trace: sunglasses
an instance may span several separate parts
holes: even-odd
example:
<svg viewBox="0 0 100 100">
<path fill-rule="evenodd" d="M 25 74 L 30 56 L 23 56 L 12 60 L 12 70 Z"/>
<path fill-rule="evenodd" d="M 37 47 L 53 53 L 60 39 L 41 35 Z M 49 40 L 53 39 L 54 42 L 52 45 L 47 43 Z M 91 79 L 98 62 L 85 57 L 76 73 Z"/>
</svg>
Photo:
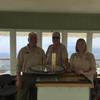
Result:
<svg viewBox="0 0 100 100">
<path fill-rule="evenodd" d="M 60 37 L 56 37 L 58 36 L 54 37 L 52 38 L 54 39 L 60 39 Z"/>
</svg>

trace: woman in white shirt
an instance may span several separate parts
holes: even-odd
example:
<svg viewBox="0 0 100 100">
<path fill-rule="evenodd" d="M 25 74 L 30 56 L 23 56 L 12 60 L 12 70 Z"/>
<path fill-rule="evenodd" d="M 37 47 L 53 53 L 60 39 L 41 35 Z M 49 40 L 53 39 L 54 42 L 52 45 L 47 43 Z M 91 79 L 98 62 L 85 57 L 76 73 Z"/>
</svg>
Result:
<svg viewBox="0 0 100 100">
<path fill-rule="evenodd" d="M 93 79 L 93 78 L 96 73 L 96 64 L 95 59 L 93 54 L 87 51 L 87 45 L 85 41 L 85 40 L 80 38 L 80 39 L 77 40 L 76 45 L 76 53 L 74 53 L 71 55 L 70 62 L 71 70 L 77 74 L 79 74 L 77 75 L 83 74 L 89 78 L 89 79 Z"/>
</svg>

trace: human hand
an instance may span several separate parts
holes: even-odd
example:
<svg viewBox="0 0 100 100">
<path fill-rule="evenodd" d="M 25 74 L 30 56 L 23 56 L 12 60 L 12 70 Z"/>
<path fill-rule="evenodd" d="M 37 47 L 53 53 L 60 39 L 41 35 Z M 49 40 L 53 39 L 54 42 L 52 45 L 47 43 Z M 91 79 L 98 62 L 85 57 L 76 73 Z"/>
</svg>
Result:
<svg viewBox="0 0 100 100">
<path fill-rule="evenodd" d="M 79 75 L 83 74 L 83 71 L 81 70 L 77 71 L 76 73 Z"/>
<path fill-rule="evenodd" d="M 20 76 L 17 76 L 16 79 L 16 85 L 17 89 L 22 89 L 22 81 Z"/>
<path fill-rule="evenodd" d="M 83 74 L 84 72 L 81 70 L 77 69 L 76 71 L 75 69 L 75 73 L 79 75 Z"/>
</svg>

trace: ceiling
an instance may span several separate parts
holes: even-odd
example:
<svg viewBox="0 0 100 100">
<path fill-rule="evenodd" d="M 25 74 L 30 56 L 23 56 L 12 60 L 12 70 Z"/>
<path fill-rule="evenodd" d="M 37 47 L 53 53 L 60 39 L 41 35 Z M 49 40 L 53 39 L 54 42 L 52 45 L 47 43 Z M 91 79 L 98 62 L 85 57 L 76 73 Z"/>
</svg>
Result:
<svg viewBox="0 0 100 100">
<path fill-rule="evenodd" d="M 21 11 L 28 12 L 52 12 L 67 13 L 100 13 L 100 0 L 0 0 L 0 11 L 19 11 L 23 12 Z"/>
</svg>

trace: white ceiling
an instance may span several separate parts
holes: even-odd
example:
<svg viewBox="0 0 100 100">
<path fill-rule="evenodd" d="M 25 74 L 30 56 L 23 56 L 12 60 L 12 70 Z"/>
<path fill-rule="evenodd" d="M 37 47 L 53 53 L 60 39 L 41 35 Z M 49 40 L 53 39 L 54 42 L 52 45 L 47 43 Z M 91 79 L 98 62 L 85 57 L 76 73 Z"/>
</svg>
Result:
<svg viewBox="0 0 100 100">
<path fill-rule="evenodd" d="M 70 13 L 100 13 L 100 0 L 0 0 L 0 11 L 17 11 L 32 12 L 55 12 Z"/>
</svg>

